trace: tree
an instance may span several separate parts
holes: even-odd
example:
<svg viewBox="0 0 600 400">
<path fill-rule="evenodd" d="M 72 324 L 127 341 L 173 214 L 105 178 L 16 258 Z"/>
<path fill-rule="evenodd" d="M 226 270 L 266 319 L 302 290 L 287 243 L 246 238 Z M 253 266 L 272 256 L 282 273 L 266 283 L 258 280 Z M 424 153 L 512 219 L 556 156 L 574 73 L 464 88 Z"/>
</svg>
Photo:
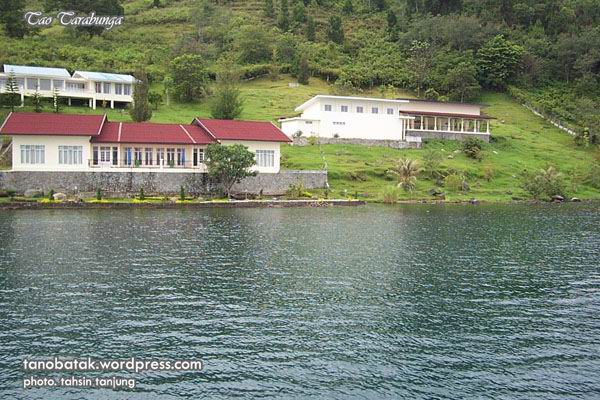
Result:
<svg viewBox="0 0 600 400">
<path fill-rule="evenodd" d="M 308 61 L 306 57 L 302 56 L 299 61 L 298 68 L 298 73 L 297 75 L 298 83 L 305 85 L 308 85 L 309 81 L 309 76 L 310 74 Z"/>
<path fill-rule="evenodd" d="M 298 2 L 294 7 L 292 13 L 294 22 L 298 24 L 304 23 L 306 19 L 306 12 L 304 4 L 302 2 Z"/>
<path fill-rule="evenodd" d="M 523 53 L 523 48 L 505 39 L 503 35 L 498 35 L 485 43 L 477 53 L 477 65 L 479 76 L 479 81 L 485 86 L 491 88 L 501 89 L 505 88 L 515 74 L 520 63 L 521 57 Z"/>
<path fill-rule="evenodd" d="M 252 172 L 249 170 L 255 163 L 255 155 L 249 151 L 247 147 L 239 144 L 231 145 L 209 144 L 206 150 L 206 163 L 209 177 L 217 180 L 221 186 L 224 194 L 229 197 L 234 184 L 249 176 L 255 176 L 257 172 Z"/>
<path fill-rule="evenodd" d="M 236 70 L 232 62 L 227 61 L 220 66 L 220 70 L 217 76 L 217 89 L 213 103 L 211 107 L 211 117 L 218 119 L 235 119 L 243 112 L 243 100 L 238 86 L 239 76 L 239 71 Z"/>
<path fill-rule="evenodd" d="M 451 99 L 463 102 L 476 97 L 480 90 L 480 86 L 476 78 L 477 74 L 476 68 L 473 64 L 466 62 L 462 62 L 453 68 L 449 69 L 443 79 L 444 86 Z"/>
<path fill-rule="evenodd" d="M 272 48 L 273 38 L 272 34 L 263 27 L 259 25 L 246 25 L 241 27 L 235 35 L 234 44 L 234 48 L 238 56 L 238 61 L 243 64 L 256 64 L 269 61 L 272 55 Z"/>
<path fill-rule="evenodd" d="M 156 8 L 160 8 L 161 4 L 160 5 L 160 0 L 153 0 L 153 7 Z"/>
<path fill-rule="evenodd" d="M 38 90 L 38 89 L 37 85 L 35 91 L 31 97 L 31 103 L 34 108 L 35 113 L 40 113 L 43 111 L 43 107 L 42 98 Z"/>
<path fill-rule="evenodd" d="M 179 99 L 185 102 L 190 102 L 198 100 L 205 96 L 208 83 L 208 75 L 203 65 L 202 56 L 187 54 L 178 57 L 173 60 L 171 64 L 171 77 L 173 80 L 173 87 L 175 92 Z"/>
<path fill-rule="evenodd" d="M 15 38 L 23 38 L 27 31 L 27 25 L 24 18 L 24 14 L 25 0 L 4 0 L 0 9 L 0 21 L 4 26 L 7 36 Z"/>
<path fill-rule="evenodd" d="M 307 19 L 306 28 L 306 37 L 308 41 L 314 42 L 316 39 L 316 30 L 315 21 L 313 17 L 308 15 Z"/>
<path fill-rule="evenodd" d="M 135 73 L 136 79 L 134 85 L 133 100 L 133 104 L 130 110 L 130 115 L 133 121 L 140 122 L 149 120 L 152 116 L 152 110 L 149 104 L 149 87 L 145 71 L 140 70 Z"/>
<path fill-rule="evenodd" d="M 60 90 L 55 85 L 53 92 L 53 112 L 55 113 L 59 113 L 60 111 L 60 97 L 59 99 Z"/>
<path fill-rule="evenodd" d="M 408 61 L 412 75 L 412 84 L 417 90 L 417 96 L 420 96 L 422 88 L 426 85 L 426 83 L 429 78 L 432 65 L 431 62 L 431 48 L 429 43 L 414 40 L 412 43 L 410 49 L 410 57 Z"/>
<path fill-rule="evenodd" d="M 334 15 L 329 18 L 329 25 L 327 29 L 327 36 L 329 40 L 335 43 L 339 44 L 343 44 L 344 40 L 344 34 L 343 30 L 341 17 L 337 16 L 338 15 Z"/>
<path fill-rule="evenodd" d="M 5 104 L 10 107 L 12 112 L 14 112 L 15 107 L 21 104 L 21 102 L 18 83 L 15 74 L 11 71 L 8 75 L 6 83 L 6 89 Z"/>
<path fill-rule="evenodd" d="M 416 161 L 408 158 L 404 158 L 397 161 L 394 166 L 390 173 L 396 176 L 398 180 L 398 187 L 410 192 L 416 187 L 417 176 L 420 171 L 420 169 Z"/>
<path fill-rule="evenodd" d="M 398 38 L 397 16 L 391 9 L 387 11 L 386 21 L 387 19 L 387 32 L 390 37 L 390 40 L 395 42 Z"/>
<path fill-rule="evenodd" d="M 158 110 L 163 101 L 163 97 L 160 93 L 154 92 L 150 92 L 148 96 L 148 100 L 151 105 L 153 105 L 155 110 Z"/>
<path fill-rule="evenodd" d="M 282 31 L 286 31 L 289 30 L 289 13 L 288 0 L 280 0 L 280 10 L 278 18 L 278 26 Z"/>
<path fill-rule="evenodd" d="M 273 3 L 273 0 L 265 0 L 264 9 L 265 16 L 272 18 L 275 16 L 275 11 Z"/>
<path fill-rule="evenodd" d="M 346 0 L 342 8 L 342 12 L 346 15 L 349 15 L 353 13 L 354 11 L 352 0 Z"/>
</svg>

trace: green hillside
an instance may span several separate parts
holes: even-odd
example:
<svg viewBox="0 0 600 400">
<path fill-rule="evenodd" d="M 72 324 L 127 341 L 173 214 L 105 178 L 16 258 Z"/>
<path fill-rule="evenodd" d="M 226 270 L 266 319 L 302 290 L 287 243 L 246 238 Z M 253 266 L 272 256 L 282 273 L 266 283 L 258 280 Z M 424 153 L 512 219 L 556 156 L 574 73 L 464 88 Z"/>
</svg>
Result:
<svg viewBox="0 0 600 400">
<path fill-rule="evenodd" d="M 244 77 L 239 85 L 245 108 L 239 118 L 276 121 L 279 117 L 293 115 L 296 106 L 316 94 L 357 94 L 369 96 L 409 96 L 482 102 L 490 105 L 486 112 L 498 119 L 492 121 L 493 142 L 483 147 L 483 161 L 466 158 L 456 142 L 429 142 L 424 149 L 437 149 L 443 156 L 442 173 L 462 177 L 471 190 L 467 192 L 442 189 L 448 199 L 470 199 L 507 200 L 530 196 L 522 188 L 528 174 L 551 165 L 562 173 L 570 196 L 598 198 L 600 158 L 594 146 L 576 146 L 572 138 L 526 110 L 518 103 L 526 101 L 581 133 L 586 127 L 592 136 L 597 130 L 600 119 L 600 59 L 596 51 L 600 46 L 600 16 L 594 1 L 564 0 L 558 10 L 555 3 L 532 0 L 498 1 L 342 0 L 275 1 L 272 17 L 265 12 L 266 1 L 161 0 L 158 8 L 152 0 L 108 0 L 102 4 L 122 4 L 126 25 L 96 35 L 56 25 L 28 32 L 21 38 L 0 29 L 0 63 L 24 64 L 133 73 L 141 66 L 147 71 L 152 91 L 164 95 L 165 78 L 170 76 L 174 58 L 188 54 L 199 55 L 210 80 L 206 87 L 206 96 L 189 103 L 174 99 L 153 112 L 152 122 L 190 122 L 195 116 L 208 117 L 216 88 L 213 80 L 221 61 L 231 59 Z M 422 160 L 425 150 L 398 150 L 352 146 L 315 146 L 283 148 L 283 166 L 302 169 L 328 167 L 332 190 L 338 195 L 346 193 L 379 201 L 395 182 L 388 172 L 398 158 L 407 157 Z M 399 198 L 432 199 L 427 192 L 439 183 L 420 174 L 414 192 L 399 191 Z M 35 10 L 47 8 L 50 15 L 57 9 L 85 2 L 49 1 L 26 1 L 23 9 Z M 92 109 L 85 107 L 64 108 L 62 112 L 107 113 L 111 120 L 131 120 L 126 110 Z M 311 76 L 310 84 L 292 87 L 300 58 L 307 57 Z M 288 22 L 282 21 L 282 4 L 288 4 Z M 517 64 L 503 65 L 502 59 L 513 57 Z M 0 11 L 0 22 L 6 18 L 6 10 Z M 338 15 L 341 32 L 334 30 Z M 314 38 L 310 33 L 311 20 L 315 27 Z"/>
</svg>

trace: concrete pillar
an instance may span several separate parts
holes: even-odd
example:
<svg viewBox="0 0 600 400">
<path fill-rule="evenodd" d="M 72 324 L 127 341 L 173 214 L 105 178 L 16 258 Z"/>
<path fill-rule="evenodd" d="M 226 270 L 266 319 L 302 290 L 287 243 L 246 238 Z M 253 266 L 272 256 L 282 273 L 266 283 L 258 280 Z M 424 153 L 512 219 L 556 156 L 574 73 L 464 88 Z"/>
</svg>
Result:
<svg viewBox="0 0 600 400">
<path fill-rule="evenodd" d="M 439 130 L 437 128 L 437 117 L 434 116 L 434 131 L 435 131 Z"/>
<path fill-rule="evenodd" d="M 464 132 L 464 118 L 461 118 L 461 132 Z"/>
<path fill-rule="evenodd" d="M 114 100 L 111 100 L 110 104 L 110 108 L 113 109 L 114 109 Z"/>
<path fill-rule="evenodd" d="M 486 131 L 489 135 L 490 131 L 489 129 L 490 125 L 489 120 L 487 120 L 486 123 Z"/>
<path fill-rule="evenodd" d="M 68 106 L 71 106 L 72 104 L 70 96 L 68 99 Z"/>
<path fill-rule="evenodd" d="M 21 103 L 21 107 L 25 106 L 24 105 L 24 91 L 21 91 L 20 93 Z"/>
</svg>

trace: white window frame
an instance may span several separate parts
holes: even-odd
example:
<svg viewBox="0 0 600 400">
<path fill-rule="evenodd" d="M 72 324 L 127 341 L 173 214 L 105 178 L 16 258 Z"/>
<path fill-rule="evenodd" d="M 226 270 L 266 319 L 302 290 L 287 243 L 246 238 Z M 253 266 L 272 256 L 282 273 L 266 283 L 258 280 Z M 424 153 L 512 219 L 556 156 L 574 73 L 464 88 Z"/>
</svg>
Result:
<svg viewBox="0 0 600 400">
<path fill-rule="evenodd" d="M 363 106 L 357 106 L 356 108 L 356 112 L 359 113 L 364 113 L 364 109 Z"/>
<path fill-rule="evenodd" d="M 347 105 L 342 105 L 341 108 L 341 112 L 349 112 L 349 106 Z"/>
<path fill-rule="evenodd" d="M 31 164 L 29 165 L 38 164 L 45 164 L 45 145 L 20 145 L 21 160 L 21 164 Z"/>
<path fill-rule="evenodd" d="M 331 112 L 333 108 L 331 104 L 325 104 L 324 107 L 324 111 L 329 112 Z"/>
<path fill-rule="evenodd" d="M 131 85 L 129 84 L 124 84 L 123 87 L 123 95 L 127 95 L 127 96 L 131 95 Z"/>
<path fill-rule="evenodd" d="M 387 108 L 387 114 L 390 115 L 394 115 L 394 109 L 392 108 Z"/>
<path fill-rule="evenodd" d="M 374 114 L 379 114 L 379 108 L 377 107 L 372 107 L 371 109 L 371 113 Z"/>
<path fill-rule="evenodd" d="M 60 145 L 58 146 L 59 158 L 59 165 L 83 165 L 83 146 L 78 146 Z"/>
<path fill-rule="evenodd" d="M 270 167 L 275 167 L 275 150 L 256 150 L 255 155 L 255 162 L 257 167 L 269 168 Z"/>
</svg>

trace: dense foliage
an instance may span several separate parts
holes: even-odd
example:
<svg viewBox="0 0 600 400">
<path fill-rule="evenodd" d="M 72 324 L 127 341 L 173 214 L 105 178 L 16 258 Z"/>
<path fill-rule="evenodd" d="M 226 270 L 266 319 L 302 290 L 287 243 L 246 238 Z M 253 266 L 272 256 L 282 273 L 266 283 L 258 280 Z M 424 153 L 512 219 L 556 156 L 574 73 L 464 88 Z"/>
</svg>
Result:
<svg viewBox="0 0 600 400">
<path fill-rule="evenodd" d="M 166 0 L 157 4 L 150 0 L 47 0 L 43 2 L 47 10 L 72 9 L 86 13 L 93 9 L 108 14 L 126 14 L 125 26 L 110 31 L 65 29 L 56 27 L 32 30 L 22 24 L 22 12 L 40 2 L 9 0 L 0 12 L 1 34 L 0 62 L 65 67 L 72 69 L 90 69 L 132 72 L 140 65 L 146 66 L 150 81 L 158 83 L 169 77 L 174 91 L 182 101 L 198 101 L 205 96 L 208 77 L 215 78 L 215 67 L 223 57 L 233 57 L 247 79 L 262 75 L 292 72 L 304 79 L 304 70 L 298 71 L 301 57 L 305 57 L 310 75 L 322 77 L 340 88 L 394 87 L 414 90 L 418 95 L 442 100 L 469 101 L 476 100 L 482 87 L 519 94 L 523 101 L 580 130 L 587 127 L 592 135 L 599 130 L 600 84 L 600 7 L 597 0 L 215 0 Z M 196 86 L 184 78 L 193 72 Z"/>
</svg>

